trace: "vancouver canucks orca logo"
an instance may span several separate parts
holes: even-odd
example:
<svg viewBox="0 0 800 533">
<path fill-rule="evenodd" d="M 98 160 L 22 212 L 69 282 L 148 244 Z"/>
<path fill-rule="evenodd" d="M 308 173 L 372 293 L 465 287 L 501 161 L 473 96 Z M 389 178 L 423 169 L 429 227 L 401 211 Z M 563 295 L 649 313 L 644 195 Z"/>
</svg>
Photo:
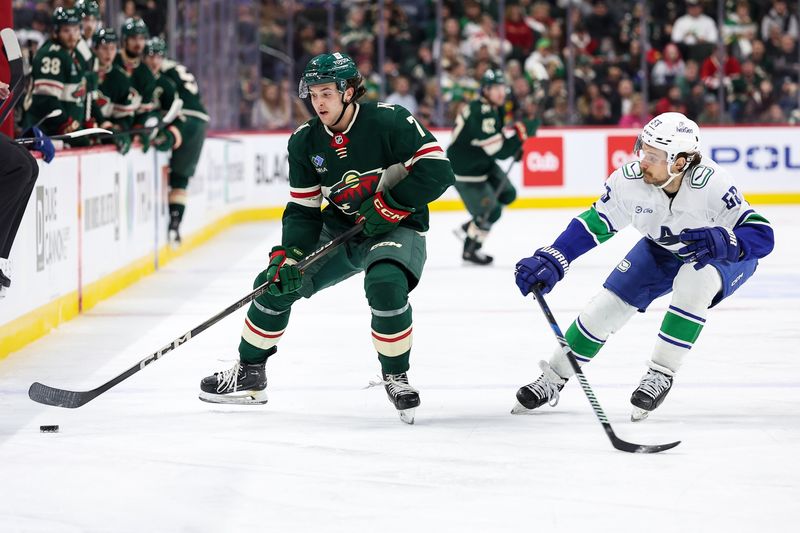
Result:
<svg viewBox="0 0 800 533">
<path fill-rule="evenodd" d="M 354 170 L 347 171 L 342 179 L 331 187 L 328 196 L 328 200 L 346 214 L 351 215 L 356 214 L 362 202 L 376 193 L 378 184 L 383 170 L 379 169 L 362 174 Z"/>
</svg>

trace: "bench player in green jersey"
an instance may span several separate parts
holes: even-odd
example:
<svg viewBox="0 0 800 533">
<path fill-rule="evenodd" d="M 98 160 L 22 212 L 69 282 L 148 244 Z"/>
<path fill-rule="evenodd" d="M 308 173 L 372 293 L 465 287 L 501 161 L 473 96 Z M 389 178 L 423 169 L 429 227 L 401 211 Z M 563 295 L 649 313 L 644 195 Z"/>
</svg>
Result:
<svg viewBox="0 0 800 533">
<path fill-rule="evenodd" d="M 254 287 L 270 281 L 269 292 L 255 299 L 248 310 L 239 347 L 240 360 L 230 369 L 202 379 L 200 399 L 216 403 L 266 403 L 266 363 L 287 327 L 293 303 L 365 270 L 364 287 L 371 314 L 371 336 L 382 370 L 382 384 L 403 421 L 413 424 L 414 412 L 420 401 L 418 392 L 409 385 L 407 373 L 412 342 L 412 313 L 407 294 L 418 284 L 426 257 L 425 234 L 428 228 L 428 204 L 440 196 L 453 182 L 452 168 L 437 140 L 404 107 L 380 103 L 356 103 L 364 91 L 361 76 L 351 58 L 338 52 L 314 57 L 304 69 L 300 85 L 300 97 L 310 97 L 317 116 L 298 128 L 288 142 L 290 200 L 283 214 L 282 243 L 271 250 L 268 268 L 256 277 Z M 358 222 L 364 222 L 364 231 L 300 273 L 294 263 Z M 319 330 L 335 335 L 333 328 Z M 327 199 L 328 205 L 321 210 L 323 199 Z"/>
<path fill-rule="evenodd" d="M 134 113 L 133 128 L 143 127 L 148 118 L 155 115 L 155 107 L 153 101 L 153 92 L 156 86 L 156 80 L 149 68 L 141 60 L 146 42 L 149 37 L 149 31 L 143 20 L 137 17 L 131 17 L 124 21 L 121 32 L 122 46 L 113 64 L 117 65 L 128 75 L 138 107 Z"/>
<path fill-rule="evenodd" d="M 455 187 L 472 217 L 470 221 L 461 226 L 464 243 L 462 258 L 466 261 L 481 265 L 490 264 L 494 259 L 480 251 L 492 225 L 500 218 L 503 206 L 508 205 L 516 199 L 516 190 L 496 161 L 512 157 L 518 158 L 523 143 L 528 135 L 534 135 L 538 126 L 538 120 L 525 123 L 514 123 L 512 128 L 504 129 L 505 113 L 503 108 L 506 98 L 507 88 L 503 72 L 498 69 L 488 69 L 482 77 L 481 86 L 481 97 L 465 106 L 457 117 L 447 154 L 452 163 L 456 181 Z"/>
<path fill-rule="evenodd" d="M 98 26 L 100 18 L 100 10 L 98 2 L 94 0 L 77 0 L 74 5 L 81 16 L 81 31 L 82 37 L 76 48 L 76 58 L 80 61 L 86 79 L 87 85 L 85 108 L 84 127 L 94 127 L 93 102 L 96 98 L 96 93 L 98 86 L 98 73 L 99 67 L 96 56 L 92 49 L 92 38 Z"/>
<path fill-rule="evenodd" d="M 65 134 L 79 129 L 85 118 L 86 81 L 82 67 L 75 55 L 75 49 L 80 39 L 80 28 L 81 18 L 79 12 L 72 8 L 66 9 L 59 7 L 53 11 L 53 37 L 45 42 L 35 55 L 32 68 L 33 86 L 30 100 L 26 104 L 26 112 L 22 123 L 25 128 L 30 127 L 55 110 L 61 110 L 61 115 L 42 121 L 41 128 L 46 135 Z"/>
<path fill-rule="evenodd" d="M 119 66 L 114 64 L 114 60 L 117 54 L 118 38 L 113 28 L 99 28 L 93 37 L 93 51 L 98 60 L 98 86 L 92 108 L 93 118 L 102 127 L 118 131 L 126 131 L 132 127 L 133 113 L 138 107 L 138 96 L 132 91 L 129 77 Z M 130 135 L 118 135 L 113 136 L 111 140 L 106 141 L 115 143 L 119 152 L 124 155 L 128 152 L 131 144 Z"/>
<path fill-rule="evenodd" d="M 170 218 L 168 230 L 170 243 L 174 246 L 180 245 L 181 239 L 179 229 L 186 207 L 186 189 L 190 178 L 194 175 L 205 138 L 209 117 L 201 100 L 198 85 L 194 77 L 185 66 L 166 58 L 166 43 L 158 37 L 148 40 L 144 52 L 144 62 L 156 78 L 156 88 L 154 92 L 154 103 L 157 109 L 167 111 L 177 98 L 183 101 L 180 116 L 171 124 L 159 131 L 153 141 L 153 146 L 162 151 L 173 150 L 170 162 L 168 199 Z"/>
</svg>

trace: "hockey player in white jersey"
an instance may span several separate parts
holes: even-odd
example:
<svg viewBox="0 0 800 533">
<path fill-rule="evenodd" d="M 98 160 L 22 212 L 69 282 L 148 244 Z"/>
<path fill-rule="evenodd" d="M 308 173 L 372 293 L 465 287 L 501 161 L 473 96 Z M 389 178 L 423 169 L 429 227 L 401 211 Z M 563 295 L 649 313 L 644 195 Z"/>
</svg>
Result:
<svg viewBox="0 0 800 533">
<path fill-rule="evenodd" d="M 671 301 L 658 332 L 646 373 L 631 397 L 633 422 L 643 419 L 663 402 L 684 359 L 703 329 L 708 311 L 743 285 L 756 269 L 759 260 L 773 251 L 773 232 L 768 221 L 751 207 L 737 189 L 729 173 L 700 152 L 699 126 L 680 113 L 667 112 L 654 118 L 643 128 L 636 145 L 640 160 L 631 162 L 614 171 L 605 183 L 605 194 L 586 211 L 575 217 L 551 246 L 544 247 L 516 264 L 515 280 L 524 296 L 537 284 L 544 295 L 563 278 L 574 260 L 631 224 L 644 236 L 607 277 L 602 290 L 590 301 L 564 335 L 580 365 L 591 361 L 611 334 L 619 330 L 637 311 L 644 312 L 653 300 L 672 291 Z M 518 389 L 515 415 L 548 404 L 556 406 L 560 392 L 573 370 L 559 347 L 548 362 L 540 362 L 543 373 L 535 382 Z"/>
</svg>

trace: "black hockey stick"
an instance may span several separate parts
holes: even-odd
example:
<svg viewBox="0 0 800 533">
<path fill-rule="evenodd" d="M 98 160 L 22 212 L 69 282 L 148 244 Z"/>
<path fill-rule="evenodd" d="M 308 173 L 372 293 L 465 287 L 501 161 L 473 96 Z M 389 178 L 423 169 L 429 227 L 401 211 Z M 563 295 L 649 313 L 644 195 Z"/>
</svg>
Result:
<svg viewBox="0 0 800 533">
<path fill-rule="evenodd" d="M 122 373 L 96 388 L 88 391 L 72 391 L 55 388 L 36 382 L 31 385 L 28 393 L 31 400 L 47 405 L 69 408 L 78 408 L 130 377 L 173 350 L 191 339 L 256 298 L 266 292 L 270 282 L 266 282 L 224 310 L 150 355 L 146 357 Z M 321 247 L 298 262 L 296 266 L 302 271 L 320 259 L 357 234 L 362 230 L 363 224 L 357 224 Z"/>
<path fill-rule="evenodd" d="M 10 73 L 10 81 L 9 85 L 10 93 L 9 97 L 0 105 L 0 124 L 4 123 L 8 115 L 13 111 L 23 94 L 24 81 L 25 79 L 23 61 L 19 44 L 13 29 L 9 28 L 0 29 L 0 39 L 2 39 L 5 54 L 9 63 Z"/>
<path fill-rule="evenodd" d="M 538 286 L 534 286 L 531 291 L 534 298 L 539 304 L 548 322 L 573 369 L 587 398 L 592 406 L 593 410 L 615 449 L 631 453 L 655 453 L 671 449 L 678 445 L 681 441 L 658 445 L 643 445 L 627 442 L 616 436 L 605 414 L 563 335 L 549 306 L 544 299 Z"/>
</svg>

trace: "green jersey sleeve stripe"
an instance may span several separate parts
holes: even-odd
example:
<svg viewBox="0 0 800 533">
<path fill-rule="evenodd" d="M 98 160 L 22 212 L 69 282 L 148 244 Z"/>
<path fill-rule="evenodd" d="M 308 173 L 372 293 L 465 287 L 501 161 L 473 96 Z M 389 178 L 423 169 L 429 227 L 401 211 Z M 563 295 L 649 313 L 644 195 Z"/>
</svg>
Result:
<svg viewBox="0 0 800 533">
<path fill-rule="evenodd" d="M 578 214 L 578 219 L 586 226 L 589 231 L 599 243 L 602 243 L 613 237 L 614 234 L 599 214 L 594 206 L 579 215 Z"/>
</svg>

